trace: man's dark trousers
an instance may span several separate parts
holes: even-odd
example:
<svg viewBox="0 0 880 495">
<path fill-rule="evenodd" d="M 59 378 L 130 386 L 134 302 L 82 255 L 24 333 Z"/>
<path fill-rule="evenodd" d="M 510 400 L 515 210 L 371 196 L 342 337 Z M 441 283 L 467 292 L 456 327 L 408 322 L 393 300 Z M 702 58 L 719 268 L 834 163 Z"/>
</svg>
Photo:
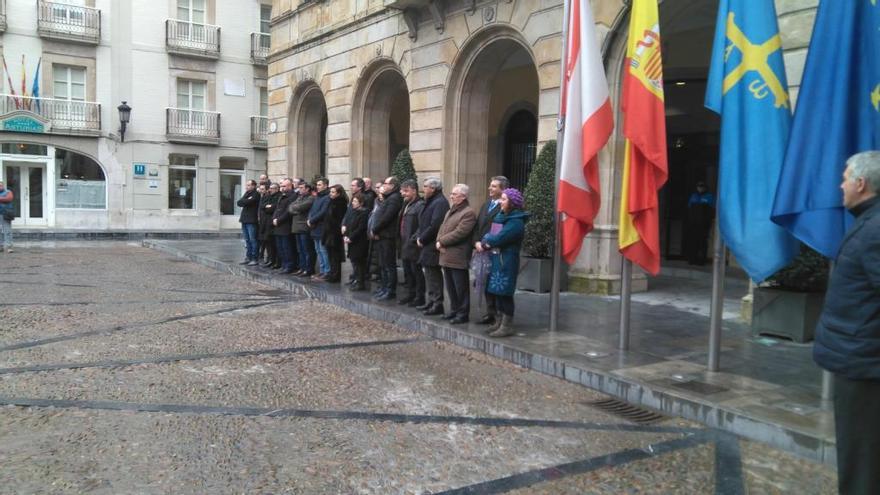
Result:
<svg viewBox="0 0 880 495">
<path fill-rule="evenodd" d="M 442 306 L 444 298 L 443 293 L 443 276 L 441 268 L 438 266 L 423 266 L 426 284 L 427 296 L 427 302 L 431 302 L 431 308 L 438 306 Z"/>
<path fill-rule="evenodd" d="M 443 267 L 444 281 L 450 301 L 450 313 L 454 313 L 456 317 L 468 318 L 470 310 L 469 274 L 469 270 Z"/>
<path fill-rule="evenodd" d="M 373 249 L 378 251 L 378 260 L 379 264 L 382 288 L 390 295 L 396 295 L 397 283 L 396 248 L 395 239 L 379 239 L 373 241 Z"/>
<path fill-rule="evenodd" d="M 408 290 L 407 297 L 418 302 L 423 305 L 425 298 L 425 277 L 423 273 L 421 265 L 416 261 L 402 260 L 404 272 L 405 285 Z"/>
<path fill-rule="evenodd" d="M 835 423 L 837 439 L 838 486 L 841 495 L 878 493 L 880 489 L 880 381 L 870 380 L 851 380 L 835 373 L 834 386 Z"/>
<path fill-rule="evenodd" d="M 276 247 L 282 267 L 285 271 L 294 269 L 294 263 L 292 257 L 292 252 L 290 238 L 292 236 L 288 235 L 275 235 Z"/>
</svg>

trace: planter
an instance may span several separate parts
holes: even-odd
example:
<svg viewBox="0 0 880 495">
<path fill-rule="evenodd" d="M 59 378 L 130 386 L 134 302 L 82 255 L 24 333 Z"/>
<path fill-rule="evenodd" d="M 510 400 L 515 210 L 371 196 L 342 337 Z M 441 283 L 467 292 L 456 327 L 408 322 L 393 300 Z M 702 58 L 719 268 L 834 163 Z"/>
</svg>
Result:
<svg viewBox="0 0 880 495">
<path fill-rule="evenodd" d="M 752 321 L 752 335 L 768 335 L 788 338 L 793 341 L 803 343 L 813 340 L 814 331 L 824 303 L 824 292 L 796 292 L 775 288 L 763 288 L 759 287 L 754 289 Z"/>
<path fill-rule="evenodd" d="M 538 258 L 522 257 L 520 271 L 517 280 L 517 289 L 524 290 L 540 293 L 550 292 L 552 284 L 553 260 L 549 258 Z"/>
</svg>

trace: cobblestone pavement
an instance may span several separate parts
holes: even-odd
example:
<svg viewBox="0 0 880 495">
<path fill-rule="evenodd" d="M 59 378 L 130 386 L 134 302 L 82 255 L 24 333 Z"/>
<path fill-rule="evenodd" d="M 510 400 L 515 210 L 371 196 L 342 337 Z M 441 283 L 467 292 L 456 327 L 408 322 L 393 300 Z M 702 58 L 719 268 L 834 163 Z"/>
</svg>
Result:
<svg viewBox="0 0 880 495">
<path fill-rule="evenodd" d="M 606 397 L 583 388 L 327 305 L 302 299 L 130 244 L 93 242 L 30 245 L 0 259 L 0 493 L 299 493 L 306 494 L 545 493 L 835 493 L 833 470 L 751 442 L 672 418 L 648 424 L 632 423 L 593 405 Z"/>
</svg>

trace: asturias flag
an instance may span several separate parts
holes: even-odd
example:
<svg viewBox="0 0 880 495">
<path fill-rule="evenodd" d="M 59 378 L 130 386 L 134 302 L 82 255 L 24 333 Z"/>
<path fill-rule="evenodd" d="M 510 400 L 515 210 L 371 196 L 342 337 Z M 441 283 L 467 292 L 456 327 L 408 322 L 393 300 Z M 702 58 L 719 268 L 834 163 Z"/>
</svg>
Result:
<svg viewBox="0 0 880 495">
<path fill-rule="evenodd" d="M 668 173 L 662 61 L 657 0 L 634 0 L 632 8 L 623 85 L 622 109 L 624 113 L 625 156 L 619 222 L 619 250 L 626 257 L 654 276 L 660 272 L 659 221 L 657 191 L 666 182 Z"/>
<path fill-rule="evenodd" d="M 754 281 L 760 282 L 789 263 L 799 250 L 799 244 L 790 234 L 771 221 L 770 217 L 791 124 L 791 112 L 776 14 L 773 0 L 722 0 L 720 4 L 706 97 L 706 106 L 721 116 L 718 210 L 718 219 L 722 237 L 739 263 Z"/>
<path fill-rule="evenodd" d="M 564 136 L 562 146 L 560 181 L 558 192 L 558 210 L 562 215 L 561 252 L 567 263 L 572 264 L 578 255 L 584 238 L 593 228 L 593 221 L 600 207 L 599 179 L 597 155 L 610 136 L 613 128 L 613 118 L 609 95 L 589 0 L 571 0 L 569 8 L 569 18 L 561 110 L 564 118 Z"/>
<path fill-rule="evenodd" d="M 790 139 L 777 189 L 772 215 L 773 220 L 811 247 L 829 258 L 835 258 L 840 243 L 852 219 L 842 204 L 842 193 L 839 187 L 847 158 L 860 151 L 880 149 L 880 0 L 825 0 L 820 3 L 802 81 Z"/>
</svg>

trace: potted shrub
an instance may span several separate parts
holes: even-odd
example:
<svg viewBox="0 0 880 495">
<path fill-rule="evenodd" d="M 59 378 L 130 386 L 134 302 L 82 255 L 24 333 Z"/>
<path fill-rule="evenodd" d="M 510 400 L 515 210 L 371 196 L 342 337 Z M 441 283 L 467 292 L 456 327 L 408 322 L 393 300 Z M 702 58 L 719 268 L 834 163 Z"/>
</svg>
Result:
<svg viewBox="0 0 880 495">
<path fill-rule="evenodd" d="M 829 271 L 829 264 L 826 258 L 802 244 L 801 251 L 791 264 L 776 273 L 754 289 L 752 329 L 754 335 L 768 335 L 785 337 L 797 342 L 808 342 L 813 339 L 814 331 L 823 306 Z"/>
<path fill-rule="evenodd" d="M 391 175 L 397 177 L 401 183 L 406 180 L 411 179 L 418 181 L 416 172 L 415 171 L 413 161 L 408 149 L 405 148 L 398 154 L 393 163 L 391 171 Z"/>
<path fill-rule="evenodd" d="M 549 292 L 552 282 L 555 217 L 554 199 L 556 158 L 556 141 L 549 141 L 544 145 L 531 170 L 524 193 L 524 209 L 529 212 L 529 219 L 525 230 L 521 271 L 518 280 L 518 289 L 538 292 Z"/>
</svg>

